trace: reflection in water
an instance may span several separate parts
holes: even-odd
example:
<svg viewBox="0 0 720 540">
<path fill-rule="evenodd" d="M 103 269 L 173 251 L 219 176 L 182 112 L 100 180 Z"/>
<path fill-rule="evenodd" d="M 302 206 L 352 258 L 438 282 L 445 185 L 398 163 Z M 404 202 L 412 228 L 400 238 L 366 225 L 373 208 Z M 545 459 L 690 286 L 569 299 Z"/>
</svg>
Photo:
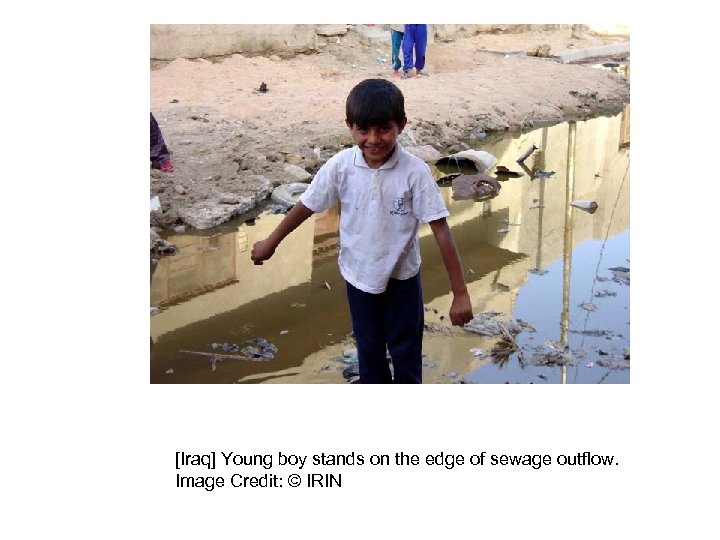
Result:
<svg viewBox="0 0 720 540">
<path fill-rule="evenodd" d="M 539 149 L 525 161 L 532 174 L 517 178 L 497 176 L 503 188 L 495 198 L 481 202 L 453 200 L 450 187 L 441 181 L 441 192 L 451 214 L 448 220 L 460 252 L 475 313 L 492 310 L 520 318 L 537 328 L 535 333 L 522 332 L 517 339 L 528 357 L 548 340 L 558 340 L 573 353 L 567 367 L 519 364 L 516 353 L 496 363 L 469 350 L 490 350 L 498 338 L 485 338 L 450 326 L 447 315 L 451 300 L 447 277 L 428 225 L 421 228 L 422 278 L 429 330 L 424 338 L 424 382 L 629 382 L 629 370 L 621 352 L 629 346 L 629 285 L 612 281 L 611 267 L 629 267 L 629 189 L 626 114 L 552 126 L 486 143 L 482 148 L 498 157 L 498 164 L 517 171 L 516 158 L 534 143 Z M 151 303 L 161 309 L 151 317 L 151 382 L 165 383 L 298 382 L 344 382 L 339 355 L 352 345 L 343 281 L 337 268 L 339 211 L 331 210 L 310 218 L 279 247 L 275 257 L 258 268 L 250 261 L 248 247 L 268 234 L 284 216 L 261 214 L 252 225 L 231 223 L 210 233 L 168 236 L 168 240 L 179 247 L 178 255 L 162 258 L 152 276 Z M 241 349 L 257 337 L 278 348 L 273 359 L 254 363 L 229 357 L 213 363 L 204 355 L 180 354 L 181 350 L 209 353 Z M 593 215 L 572 209 L 568 203 L 574 199 L 595 200 L 600 206 Z M 534 172 L 558 171 L 550 176 L 536 176 Z M 597 309 L 591 312 L 577 306 L 593 304 Z M 602 299 L 592 296 L 605 290 Z"/>
</svg>

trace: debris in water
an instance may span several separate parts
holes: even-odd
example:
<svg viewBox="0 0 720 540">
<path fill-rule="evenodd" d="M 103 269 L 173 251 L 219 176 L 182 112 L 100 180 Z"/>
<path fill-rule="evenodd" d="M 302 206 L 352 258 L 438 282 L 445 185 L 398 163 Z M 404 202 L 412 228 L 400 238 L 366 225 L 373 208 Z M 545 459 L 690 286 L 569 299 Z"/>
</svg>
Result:
<svg viewBox="0 0 720 540">
<path fill-rule="evenodd" d="M 571 202 L 570 205 L 574 207 L 589 213 L 592 214 L 599 208 L 597 202 L 588 200 L 577 200 Z"/>
<path fill-rule="evenodd" d="M 548 178 L 554 175 L 556 171 L 538 171 L 534 173 L 534 177 L 543 179 Z"/>
<path fill-rule="evenodd" d="M 289 334 L 289 330 L 282 330 L 281 332 L 280 330 L 280 335 L 285 335 Z"/>
<path fill-rule="evenodd" d="M 165 371 L 165 374 L 167 375 L 171 375 L 175 372 L 174 371 L 173 369 L 169 369 Z"/>
<path fill-rule="evenodd" d="M 498 229 L 497 232 L 500 233 L 505 233 L 509 232 L 509 229 Z"/>
<path fill-rule="evenodd" d="M 603 289 L 598 291 L 593 295 L 598 298 L 606 297 L 610 296 L 611 297 L 617 296 L 617 292 L 616 292 Z"/>
<path fill-rule="evenodd" d="M 589 302 L 585 302 L 580 304 L 577 306 L 587 311 L 596 311 L 598 307 L 594 304 Z"/>
<path fill-rule="evenodd" d="M 534 143 L 533 145 L 520 155 L 516 161 L 517 163 L 521 163 L 525 161 L 534 151 L 538 149 L 538 148 Z"/>
<path fill-rule="evenodd" d="M 478 314 L 469 322 L 463 326 L 463 329 L 474 333 L 491 337 L 503 335 L 503 327 L 508 333 L 516 335 L 523 330 L 522 325 L 515 319 L 511 317 L 498 318 L 502 313 L 493 311 L 489 311 Z"/>
<path fill-rule="evenodd" d="M 537 268 L 532 268 L 528 270 L 528 272 L 537 275 L 544 275 L 548 273 L 550 271 Z"/>
<path fill-rule="evenodd" d="M 476 348 L 472 348 L 468 351 L 474 356 L 477 357 L 485 357 L 489 355 L 490 353 L 482 349 Z"/>
<path fill-rule="evenodd" d="M 619 266 L 617 267 L 609 268 L 609 270 L 613 272 L 612 280 L 617 283 L 628 285 L 630 284 L 630 269 L 626 267 Z"/>
<path fill-rule="evenodd" d="M 331 290 L 331 286 L 329 285 L 327 281 L 326 282 L 325 280 L 324 285 L 327 290 Z"/>
<path fill-rule="evenodd" d="M 504 224 L 511 226 L 519 226 L 522 224 L 518 223 L 513 223 L 508 220 L 509 219 L 504 218 L 500 221 Z"/>
<path fill-rule="evenodd" d="M 523 176 L 523 173 L 518 173 L 520 172 L 513 171 L 504 166 L 500 165 L 499 164 L 496 168 L 496 174 L 499 175 L 510 177 L 519 177 Z"/>
<path fill-rule="evenodd" d="M 592 368 L 594 365 L 595 364 L 591 361 L 585 364 L 586 369 L 587 368 Z"/>
<path fill-rule="evenodd" d="M 474 275 L 475 273 L 473 269 L 468 269 L 467 272 L 469 274 Z"/>
<path fill-rule="evenodd" d="M 223 351 L 229 353 L 235 353 L 239 351 L 239 345 L 232 343 L 223 343 L 222 346 Z"/>
</svg>

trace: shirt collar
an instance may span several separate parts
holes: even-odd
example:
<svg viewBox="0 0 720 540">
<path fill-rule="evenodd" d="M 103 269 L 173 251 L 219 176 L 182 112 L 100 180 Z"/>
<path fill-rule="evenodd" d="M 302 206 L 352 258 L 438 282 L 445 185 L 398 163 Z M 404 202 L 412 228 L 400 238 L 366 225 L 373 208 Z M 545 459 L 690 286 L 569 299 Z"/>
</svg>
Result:
<svg viewBox="0 0 720 540">
<path fill-rule="evenodd" d="M 378 169 L 386 169 L 393 168 L 397 163 L 400 157 L 400 155 L 403 149 L 399 141 L 396 140 L 394 151 L 386 163 L 385 163 Z M 353 161 L 354 165 L 367 168 L 370 168 L 365 161 L 362 152 L 356 144 L 355 148 L 354 159 Z"/>
</svg>

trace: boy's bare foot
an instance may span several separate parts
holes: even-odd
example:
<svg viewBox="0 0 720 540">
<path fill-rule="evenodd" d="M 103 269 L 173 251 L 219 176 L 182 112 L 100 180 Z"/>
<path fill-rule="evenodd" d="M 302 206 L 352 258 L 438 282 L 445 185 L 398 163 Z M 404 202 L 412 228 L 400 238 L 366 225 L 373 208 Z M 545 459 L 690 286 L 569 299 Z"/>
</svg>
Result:
<svg viewBox="0 0 720 540">
<path fill-rule="evenodd" d="M 395 78 L 400 78 L 402 77 L 401 73 L 397 70 L 394 70 L 392 76 Z"/>
<path fill-rule="evenodd" d="M 412 70 L 405 71 L 400 78 L 405 79 L 411 78 L 415 76 L 415 71 L 411 69 Z"/>
<path fill-rule="evenodd" d="M 421 70 L 417 70 L 416 75 L 419 76 L 429 76 L 429 74 Z"/>
</svg>

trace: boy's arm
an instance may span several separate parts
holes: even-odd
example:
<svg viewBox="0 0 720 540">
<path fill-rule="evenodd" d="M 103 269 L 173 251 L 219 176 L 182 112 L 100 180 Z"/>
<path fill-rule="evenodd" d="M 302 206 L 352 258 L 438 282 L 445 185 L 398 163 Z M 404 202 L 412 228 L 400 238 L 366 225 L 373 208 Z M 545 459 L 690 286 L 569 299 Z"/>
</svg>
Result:
<svg viewBox="0 0 720 540">
<path fill-rule="evenodd" d="M 450 318 L 453 325 L 461 326 L 472 320 L 473 316 L 471 303 L 464 278 L 463 270 L 456 246 L 445 217 L 429 222 L 430 226 L 441 253 L 450 281 L 453 297 L 450 313 Z"/>
<path fill-rule="evenodd" d="M 314 212 L 305 206 L 301 202 L 297 202 L 271 234 L 265 239 L 254 244 L 251 253 L 251 258 L 255 265 L 261 265 L 266 260 L 272 257 L 277 247 L 285 237 L 311 216 Z"/>
</svg>

